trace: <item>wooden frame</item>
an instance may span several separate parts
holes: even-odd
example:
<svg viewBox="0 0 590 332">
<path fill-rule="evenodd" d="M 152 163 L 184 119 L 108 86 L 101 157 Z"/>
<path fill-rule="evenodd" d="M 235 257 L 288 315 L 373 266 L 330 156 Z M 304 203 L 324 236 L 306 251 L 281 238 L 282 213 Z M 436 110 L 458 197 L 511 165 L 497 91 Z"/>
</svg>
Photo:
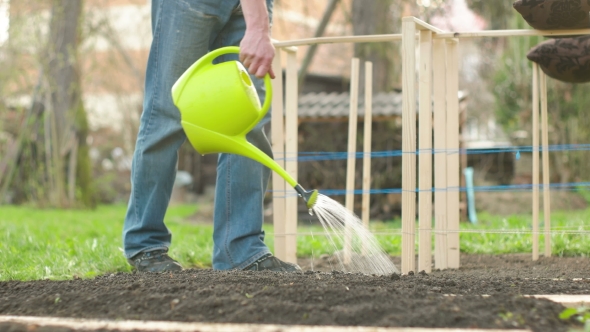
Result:
<svg viewBox="0 0 590 332">
<path fill-rule="evenodd" d="M 281 73 L 281 52 L 287 52 L 286 102 L 286 123 L 283 122 L 283 105 L 282 94 L 276 92 L 273 104 L 272 136 L 274 153 L 297 156 L 297 79 L 296 46 L 338 43 L 402 42 L 402 82 L 403 100 L 402 123 L 402 274 L 416 270 L 415 250 L 416 230 L 416 181 L 418 180 L 418 193 L 419 247 L 418 268 L 427 272 L 431 270 L 432 219 L 433 213 L 431 201 L 434 189 L 434 207 L 435 268 L 458 268 L 460 264 L 459 221 L 459 211 L 460 169 L 458 72 L 459 68 L 458 45 L 461 38 L 533 36 L 565 36 L 590 34 L 590 29 L 565 30 L 489 30 L 470 32 L 445 32 L 413 17 L 405 17 L 402 21 L 402 34 L 359 36 L 323 37 L 274 42 L 278 54 L 273 65 L 276 73 Z M 538 259 L 539 243 L 539 109 L 541 113 L 542 132 L 545 256 L 551 256 L 550 192 L 549 179 L 547 95 L 546 76 L 533 63 L 533 260 Z M 286 187 L 283 181 L 273 174 L 273 202 L 275 230 L 275 255 L 290 262 L 295 260 L 296 212 L 297 198 L 289 196 L 284 203 L 280 199 Z M 370 158 L 370 144 L 364 146 L 365 156 L 363 163 L 363 223 L 368 224 L 368 196 L 370 180 Z M 347 168 L 347 189 L 346 206 L 352 210 L 354 183 L 354 159 L 349 158 Z M 351 80 L 351 113 L 358 100 L 358 85 L 353 92 L 352 87 L 358 79 L 358 73 Z M 286 158 L 285 167 L 292 176 L 296 176 L 297 166 L 296 158 Z M 419 97 L 419 145 L 416 149 L 416 104 Z M 275 91 L 282 91 L 282 80 L 278 76 L 274 83 Z M 365 114 L 365 134 L 369 133 L 371 116 Z M 365 111 L 370 108 L 371 97 L 365 93 Z M 418 81 L 416 76 L 416 49 L 419 45 Z M 416 173 L 416 155 L 419 151 L 418 179 Z M 436 171 L 434 175 L 434 188 L 432 183 L 433 159 Z M 350 126 L 358 120 L 355 114 L 350 120 Z M 349 129 L 349 137 L 356 136 L 356 124 L 354 133 Z M 416 86 L 417 81 L 420 87 L 416 97 Z M 434 131 L 434 150 L 431 142 Z"/>
<path fill-rule="evenodd" d="M 287 54 L 287 63 L 285 83 L 285 100 L 283 109 L 283 93 L 274 93 L 272 116 L 272 130 L 271 134 L 274 154 L 283 154 L 283 158 L 278 158 L 277 162 L 297 181 L 298 123 L 297 109 L 298 105 L 298 92 L 296 48 L 284 48 Z M 297 206 L 299 198 L 294 194 L 288 195 L 286 189 L 289 185 L 277 174 L 273 172 L 272 176 L 273 192 L 273 222 L 275 229 L 275 255 L 284 261 L 296 263 Z M 273 83 L 273 91 L 283 91 L 283 85 L 281 65 L 282 56 L 280 50 L 276 54 L 273 64 L 273 69 L 278 74 Z"/>
</svg>

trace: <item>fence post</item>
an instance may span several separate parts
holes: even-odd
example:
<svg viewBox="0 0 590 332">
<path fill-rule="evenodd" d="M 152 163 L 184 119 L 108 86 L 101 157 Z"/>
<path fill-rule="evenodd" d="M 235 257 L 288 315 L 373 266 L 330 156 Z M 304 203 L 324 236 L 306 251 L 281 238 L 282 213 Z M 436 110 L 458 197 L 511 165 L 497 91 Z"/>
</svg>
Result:
<svg viewBox="0 0 590 332">
<path fill-rule="evenodd" d="M 532 69 L 533 73 L 532 92 L 532 143 L 532 197 L 533 200 L 532 205 L 532 238 L 532 257 L 533 261 L 539 260 L 539 67 L 537 63 L 533 62 Z"/>
<path fill-rule="evenodd" d="M 416 210 L 416 95 L 415 91 L 416 87 L 416 79 L 415 75 L 416 61 L 415 57 L 416 47 L 416 27 L 413 17 L 405 17 L 402 21 L 402 89 L 403 93 L 402 110 L 402 248 L 401 273 L 407 273 L 411 271 L 415 271 L 415 232 Z"/>
<path fill-rule="evenodd" d="M 434 158 L 436 171 L 434 175 L 435 185 L 435 205 L 434 209 L 435 215 L 435 267 L 438 269 L 448 269 L 447 250 L 447 166 L 446 140 L 447 135 L 446 126 L 447 121 L 446 108 L 446 41 L 442 39 L 435 39 L 433 42 L 433 77 L 434 115 L 434 147 L 435 151 Z"/>
<path fill-rule="evenodd" d="M 447 48 L 447 54 L 446 58 L 447 64 L 446 82 L 447 95 L 446 99 L 447 109 L 447 147 L 448 151 L 447 162 L 447 185 L 449 189 L 447 196 L 447 224 L 449 232 L 447 236 L 448 254 L 447 259 L 449 268 L 459 268 L 460 264 L 460 248 L 459 233 L 460 211 L 459 203 L 460 193 L 460 173 L 459 124 L 458 82 L 458 66 L 459 62 L 458 51 L 458 39 L 449 39 L 446 44 Z"/>
<path fill-rule="evenodd" d="M 421 30 L 420 38 L 419 97 L 419 196 L 419 242 L 418 271 L 431 272 L 432 258 L 432 159 L 432 76 L 432 32 L 429 30 Z"/>
<path fill-rule="evenodd" d="M 282 48 L 277 48 L 275 57 L 273 61 L 273 70 L 276 74 L 276 78 L 272 81 L 274 94 L 273 95 L 271 125 L 271 134 L 272 148 L 276 158 L 276 162 L 284 169 L 285 163 L 284 111 L 283 82 L 281 58 Z M 284 179 L 275 172 L 272 172 L 272 188 L 273 192 L 272 196 L 273 218 L 274 231 L 275 235 L 274 240 L 274 252 L 275 256 L 282 260 L 286 260 L 286 246 L 285 242 L 286 226 L 285 200 L 286 190 L 286 183 Z"/>
</svg>

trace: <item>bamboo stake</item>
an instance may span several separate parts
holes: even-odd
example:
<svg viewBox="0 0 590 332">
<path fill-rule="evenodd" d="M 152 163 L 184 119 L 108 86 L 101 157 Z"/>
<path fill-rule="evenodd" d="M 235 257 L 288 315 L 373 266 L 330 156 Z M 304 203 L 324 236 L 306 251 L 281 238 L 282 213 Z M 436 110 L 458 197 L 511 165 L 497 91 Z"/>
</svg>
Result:
<svg viewBox="0 0 590 332">
<path fill-rule="evenodd" d="M 372 138 L 372 96 L 373 90 L 372 86 L 373 74 L 373 67 L 372 62 L 367 61 L 365 64 L 365 79 L 364 126 L 363 166 L 362 191 L 362 222 L 365 228 L 369 230 L 370 214 L 371 162 L 371 150 Z M 362 252 L 364 256 L 367 252 L 367 249 L 364 243 L 362 245 Z"/>
<path fill-rule="evenodd" d="M 547 93 L 547 81 L 546 76 L 543 72 L 539 71 L 540 85 L 541 90 L 540 94 L 541 100 L 542 134 L 542 146 L 543 154 L 542 152 L 543 172 L 543 195 L 544 217 L 544 229 L 545 251 L 545 257 L 551 257 L 551 237 L 550 192 L 550 172 L 549 167 L 548 134 L 548 116 Z"/>
<path fill-rule="evenodd" d="M 488 30 L 478 31 L 456 32 L 445 32 L 436 34 L 434 38 L 438 39 L 459 38 L 496 37 L 518 37 L 541 36 L 553 37 L 564 36 L 585 35 L 590 34 L 590 29 L 553 30 L 544 30 L 522 29 L 517 30 Z"/>
<path fill-rule="evenodd" d="M 404 18 L 402 24 L 402 33 L 403 37 L 402 44 L 402 92 L 403 96 L 402 109 L 402 252 L 401 273 L 408 273 L 415 270 L 415 253 L 416 187 L 416 128 L 416 93 L 415 89 L 416 83 L 415 71 L 416 65 L 415 53 L 416 49 L 416 28 L 414 20 L 409 18 Z"/>
<path fill-rule="evenodd" d="M 432 31 L 423 29 L 420 33 L 420 56 L 419 79 L 419 190 L 419 247 L 418 270 L 430 273 L 432 262 L 432 156 L 432 57 Z"/>
<path fill-rule="evenodd" d="M 532 222 L 533 250 L 532 256 L 533 261 L 539 260 L 539 67 L 537 63 L 533 62 L 533 94 L 532 98 L 533 103 L 532 108 L 533 115 L 532 116 L 532 167 L 532 196 L 533 200 L 532 205 Z"/>
<path fill-rule="evenodd" d="M 480 38 L 491 37 L 518 37 L 541 36 L 549 36 L 553 37 L 562 36 L 566 36 L 585 35 L 590 34 L 590 29 L 554 30 L 535 30 L 531 29 L 509 30 L 490 30 L 476 31 L 454 32 L 440 32 L 440 30 L 416 19 L 415 24 L 425 25 L 423 28 L 434 32 L 433 39 L 440 39 Z M 274 46 L 278 48 L 319 44 L 362 43 L 387 42 L 402 40 L 402 34 L 379 34 L 377 35 L 349 36 L 327 37 L 308 38 L 285 41 L 274 41 Z M 426 26 L 432 27 L 430 29 Z"/>
<path fill-rule="evenodd" d="M 272 80 L 273 88 L 273 97 L 271 123 L 271 136 L 273 153 L 278 157 L 276 161 L 283 169 L 285 166 L 285 139 L 284 135 L 285 131 L 284 114 L 283 81 L 281 59 L 281 49 L 277 49 L 273 63 L 273 70 L 276 74 L 276 78 Z M 274 253 L 276 257 L 282 260 L 287 260 L 287 254 L 285 237 L 286 231 L 286 214 L 285 209 L 286 201 L 285 197 L 286 183 L 284 179 L 275 172 L 272 172 L 272 181 L 273 195 L 272 199 L 273 213 L 273 223 L 275 231 L 274 248 Z"/>
<path fill-rule="evenodd" d="M 458 93 L 458 40 L 447 40 L 447 82 L 446 86 L 447 96 L 446 100 L 447 104 L 447 147 L 448 151 L 447 162 L 447 185 L 450 190 L 447 194 L 447 223 L 449 232 L 447 237 L 448 251 L 448 255 L 447 259 L 449 268 L 459 268 L 460 264 L 459 221 L 460 217 L 459 194 L 460 179 L 459 150 L 459 116 Z"/>
<path fill-rule="evenodd" d="M 358 119 L 358 104 L 359 82 L 359 66 L 360 62 L 358 58 L 353 58 L 351 65 L 350 105 L 349 118 L 348 145 L 347 171 L 346 184 L 346 189 L 345 206 L 350 212 L 354 213 L 354 200 L 355 178 L 356 152 L 357 123 Z M 344 263 L 348 265 L 351 261 L 351 230 L 348 225 L 349 221 L 347 220 L 345 225 L 344 258 Z"/>
<path fill-rule="evenodd" d="M 370 210 L 370 195 L 371 169 L 371 156 L 372 148 L 371 150 L 372 138 L 372 94 L 373 66 L 372 62 L 367 61 L 365 64 L 365 82 L 364 121 L 364 144 L 363 149 L 364 153 L 363 158 L 363 181 L 362 188 L 363 192 L 362 197 L 362 220 L 363 224 L 367 229 L 369 228 Z"/>
<path fill-rule="evenodd" d="M 292 176 L 294 180 L 297 180 L 298 166 L 297 158 L 298 150 L 298 81 L 297 60 L 295 52 L 288 52 L 287 57 L 286 82 L 286 126 L 285 130 L 286 140 L 286 151 L 285 156 L 290 155 L 294 158 L 287 158 L 285 165 L 285 170 Z M 298 198 L 295 194 L 286 198 L 286 218 L 285 236 L 286 246 L 286 262 L 297 263 L 296 253 L 297 213 L 297 208 Z"/>
<path fill-rule="evenodd" d="M 404 19 L 406 19 L 409 21 L 413 21 L 417 29 L 421 31 L 430 31 L 435 34 L 438 34 L 446 32 L 421 20 L 415 17 L 408 17 Z"/>
<path fill-rule="evenodd" d="M 275 41 L 274 44 L 275 47 L 283 47 L 302 46 L 320 44 L 328 44 L 333 43 L 337 44 L 342 43 L 366 43 L 379 42 L 398 41 L 402 39 L 402 34 L 385 34 L 383 35 L 376 35 L 354 36 L 325 37 L 310 38 L 286 41 Z"/>
<path fill-rule="evenodd" d="M 436 152 L 434 156 L 435 168 L 435 175 L 434 175 L 435 187 L 435 267 L 439 269 L 444 269 L 448 268 L 447 257 L 447 227 L 446 223 L 447 217 L 447 152 L 441 152 L 446 150 L 446 125 L 447 121 L 446 108 L 446 55 L 445 46 L 446 42 L 443 40 L 433 40 L 433 78 L 434 84 L 433 88 L 434 102 L 434 147 Z"/>
</svg>

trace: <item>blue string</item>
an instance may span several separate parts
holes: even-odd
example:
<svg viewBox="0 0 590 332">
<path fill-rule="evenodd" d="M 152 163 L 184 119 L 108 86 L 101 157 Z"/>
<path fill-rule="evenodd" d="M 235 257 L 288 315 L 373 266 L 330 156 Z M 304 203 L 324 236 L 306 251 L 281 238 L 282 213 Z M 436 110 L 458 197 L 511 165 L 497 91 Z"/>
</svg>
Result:
<svg viewBox="0 0 590 332">
<path fill-rule="evenodd" d="M 438 154 L 442 153 L 449 154 L 464 154 L 468 155 L 479 154 L 514 153 L 518 161 L 521 153 L 537 151 L 542 151 L 542 147 L 538 146 L 536 149 L 532 146 L 512 146 L 510 147 L 504 147 L 485 149 L 424 149 L 413 152 L 404 152 L 400 150 L 380 151 L 372 152 L 368 155 L 372 158 L 400 157 L 404 154 Z M 346 160 L 349 156 L 349 152 L 300 152 L 294 157 L 295 153 L 285 152 L 283 155 L 277 154 L 275 160 L 295 161 L 302 162 L 335 160 Z M 571 151 L 590 151 L 590 144 L 567 144 L 563 145 L 548 145 L 548 152 Z M 354 155 L 356 159 L 362 159 L 367 153 L 357 151 Z"/>
<path fill-rule="evenodd" d="M 386 189 L 373 189 L 366 191 L 359 189 L 353 191 L 349 191 L 342 189 L 320 189 L 319 192 L 327 196 L 341 196 L 351 192 L 355 195 L 360 195 L 366 193 L 371 195 L 380 194 L 400 194 L 403 192 L 401 188 L 390 188 Z M 474 190 L 477 192 L 525 192 L 533 190 L 533 184 L 519 184 L 517 185 L 478 186 L 474 186 Z M 583 190 L 590 187 L 590 182 L 578 182 L 574 183 L 554 183 L 548 185 L 551 190 L 564 191 L 576 191 Z M 417 188 L 415 191 L 416 193 L 423 192 L 466 192 L 466 187 L 448 187 L 446 188 L 434 188 L 426 190 L 421 190 Z M 279 191 L 269 190 L 269 192 L 275 193 L 281 193 L 285 195 L 288 191 Z M 289 197 L 297 195 L 294 193 L 291 195 L 281 196 L 274 196 L 277 197 Z M 543 189 L 543 184 L 535 186 L 541 190 Z"/>
<path fill-rule="evenodd" d="M 521 159 L 521 153 L 537 151 L 542 151 L 542 147 L 524 146 L 512 146 L 484 149 L 425 149 L 414 152 L 404 152 L 401 150 L 379 151 L 372 152 L 368 155 L 373 158 L 401 157 L 404 153 L 415 154 L 436 154 L 440 153 L 453 154 L 484 154 L 507 153 L 514 153 L 516 161 Z M 295 161 L 300 162 L 318 161 L 339 160 L 346 160 L 349 156 L 349 152 L 301 152 L 297 154 L 297 157 L 293 157 L 294 153 L 285 152 L 281 158 L 280 154 L 275 160 Z M 475 192 L 525 192 L 533 190 L 533 184 L 520 184 L 515 185 L 478 186 L 474 187 Z M 576 191 L 585 190 L 590 187 L 590 182 L 574 182 L 572 183 L 555 183 L 549 184 L 550 190 L 567 191 Z M 564 145 L 549 145 L 547 149 L 549 152 L 570 151 L 590 151 L 590 144 L 566 144 Z M 351 191 L 355 195 L 360 195 L 366 192 L 372 195 L 377 194 L 402 194 L 402 188 L 389 188 L 387 189 L 372 189 L 367 191 L 357 190 Z M 445 188 L 435 188 L 426 190 L 415 189 L 415 193 L 424 192 L 466 192 L 466 187 L 449 187 Z M 325 189 L 318 192 L 328 196 L 339 196 L 346 195 L 349 191 L 338 189 Z M 297 195 L 289 191 L 276 191 L 268 190 L 276 194 L 281 194 L 276 198 L 283 197 L 290 197 Z M 363 158 L 368 153 L 360 152 L 355 152 L 355 159 Z M 536 187 L 542 189 L 544 185 L 540 184 Z"/>
</svg>

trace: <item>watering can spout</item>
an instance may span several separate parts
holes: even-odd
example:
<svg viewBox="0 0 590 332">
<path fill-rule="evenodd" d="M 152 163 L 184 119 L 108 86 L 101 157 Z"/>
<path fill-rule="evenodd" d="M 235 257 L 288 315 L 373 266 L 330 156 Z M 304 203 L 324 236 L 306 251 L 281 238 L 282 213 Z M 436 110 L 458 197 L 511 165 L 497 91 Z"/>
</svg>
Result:
<svg viewBox="0 0 590 332">
<path fill-rule="evenodd" d="M 298 184 L 293 188 L 298 192 L 298 193 L 300 197 L 302 197 L 306 203 L 308 209 L 313 209 L 317 201 L 318 195 L 319 195 L 318 191 L 314 189 L 314 190 L 307 191 L 302 187 Z"/>
<path fill-rule="evenodd" d="M 228 61 L 213 65 L 213 60 L 221 55 L 233 53 L 239 54 L 239 47 L 224 47 L 211 52 L 204 56 L 196 62 L 177 80 L 172 89 L 172 97 L 181 114 L 181 124 L 191 145 L 201 154 L 218 153 L 229 153 L 241 155 L 257 161 L 270 168 L 286 180 L 306 202 L 307 206 L 311 209 L 317 200 L 317 190 L 305 191 L 277 162 L 247 141 L 246 136 L 266 114 L 269 110 L 272 98 L 272 85 L 268 73 L 265 78 L 266 98 L 263 105 L 261 105 L 253 83 L 246 69 L 237 61 Z"/>
</svg>

